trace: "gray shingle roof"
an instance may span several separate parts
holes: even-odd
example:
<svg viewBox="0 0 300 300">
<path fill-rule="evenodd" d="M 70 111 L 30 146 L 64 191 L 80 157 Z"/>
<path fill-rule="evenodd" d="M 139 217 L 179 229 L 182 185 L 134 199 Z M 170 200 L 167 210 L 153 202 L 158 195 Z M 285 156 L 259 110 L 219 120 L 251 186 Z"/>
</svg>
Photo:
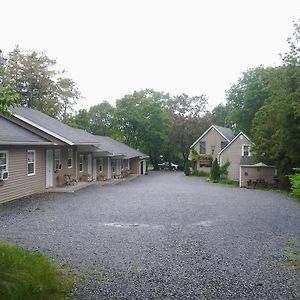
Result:
<svg viewBox="0 0 300 300">
<path fill-rule="evenodd" d="M 224 127 L 215 125 L 213 126 L 218 130 L 227 138 L 231 141 L 235 136 L 232 130 L 229 128 Z"/>
<path fill-rule="evenodd" d="M 107 136 L 94 136 L 97 138 L 99 147 L 108 151 L 114 155 L 123 155 L 127 158 L 138 157 L 145 158 L 149 157 L 148 156 L 141 152 L 125 144 L 115 140 Z"/>
<path fill-rule="evenodd" d="M 91 134 L 79 129 L 73 128 L 43 113 L 33 109 L 20 107 L 22 108 L 12 108 L 11 110 L 17 117 L 19 116 L 26 119 L 44 129 L 48 130 L 56 135 L 65 139 L 76 145 L 85 144 L 92 144 L 96 142 L 94 135 Z"/>
<path fill-rule="evenodd" d="M 41 137 L 33 133 L 14 123 L 1 116 L 0 117 L 0 146 L 1 144 L 10 145 L 16 145 L 21 144 L 26 145 L 35 145 L 52 144 L 52 143 Z"/>
</svg>

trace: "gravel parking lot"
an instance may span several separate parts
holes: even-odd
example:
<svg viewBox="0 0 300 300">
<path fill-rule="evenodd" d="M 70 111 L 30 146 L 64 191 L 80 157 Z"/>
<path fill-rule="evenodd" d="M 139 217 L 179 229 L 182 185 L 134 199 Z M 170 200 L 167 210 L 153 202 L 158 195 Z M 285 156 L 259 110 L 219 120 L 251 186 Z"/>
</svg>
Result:
<svg viewBox="0 0 300 300">
<path fill-rule="evenodd" d="M 93 186 L 72 194 L 43 194 L 0 205 L 0 239 L 15 243 L 28 249 L 42 251 L 61 262 L 65 262 L 85 276 L 85 280 L 74 290 L 74 299 L 300 299 L 300 274 L 287 267 L 287 255 L 284 250 L 292 245 L 300 245 L 300 203 L 278 193 L 225 187 L 219 185 L 206 183 L 203 178 L 185 177 L 181 172 L 153 172 L 146 176 L 140 177 L 132 181 L 105 187 Z"/>
</svg>

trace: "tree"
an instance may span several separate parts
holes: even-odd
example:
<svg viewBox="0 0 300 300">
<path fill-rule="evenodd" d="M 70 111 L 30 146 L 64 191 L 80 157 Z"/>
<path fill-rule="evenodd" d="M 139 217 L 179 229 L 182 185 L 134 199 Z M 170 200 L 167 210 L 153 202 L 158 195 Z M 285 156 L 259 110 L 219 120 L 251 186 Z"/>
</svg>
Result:
<svg viewBox="0 0 300 300">
<path fill-rule="evenodd" d="M 15 92 L 14 87 L 12 84 L 0 84 L 0 113 L 2 113 L 4 115 L 10 115 L 9 108 L 9 107 L 13 107 L 17 105 L 17 102 L 19 98 L 19 95 Z"/>
<path fill-rule="evenodd" d="M 4 67 L 3 78 L 4 82 L 15 82 L 15 92 L 20 95 L 19 103 L 23 106 L 37 109 L 53 117 L 65 119 L 67 115 L 67 110 L 71 108 L 74 104 L 74 100 L 78 99 L 79 94 L 76 85 L 71 79 L 65 78 L 58 78 L 58 75 L 63 73 L 56 70 L 55 71 L 56 61 L 47 57 L 44 52 L 28 51 L 21 51 L 17 46 L 9 55 L 7 63 Z"/>
<path fill-rule="evenodd" d="M 101 103 L 90 108 L 88 113 L 90 122 L 89 131 L 92 133 L 97 135 L 114 136 L 114 130 L 113 126 L 114 114 L 115 109 L 109 102 L 105 101 Z"/>
<path fill-rule="evenodd" d="M 73 107 L 77 102 L 77 101 L 81 96 L 76 84 L 72 79 L 66 78 L 59 78 L 56 83 L 57 95 L 60 106 L 59 118 L 60 118 L 62 122 L 67 123 L 73 111 Z"/>
<path fill-rule="evenodd" d="M 222 104 L 217 105 L 212 111 L 212 120 L 213 124 L 225 127 L 228 125 L 227 118 L 230 112 L 230 107 L 228 104 L 224 105 Z"/>
<path fill-rule="evenodd" d="M 242 131 L 249 136 L 251 132 L 252 121 L 257 111 L 265 104 L 266 100 L 270 97 L 270 93 L 267 88 L 269 80 L 269 73 L 272 72 L 272 68 L 268 68 L 258 67 L 259 68 L 250 69 L 243 73 L 243 76 L 226 92 L 227 96 L 227 102 L 226 106 L 228 107 L 229 111 L 228 117 L 226 119 L 236 132 Z"/>
<path fill-rule="evenodd" d="M 167 106 L 171 119 L 170 133 L 167 142 L 166 152 L 173 151 L 173 156 L 176 156 L 176 152 L 180 153 L 182 159 L 186 163 L 189 153 L 189 148 L 192 143 L 211 123 L 210 115 L 208 113 L 206 109 L 207 101 L 207 97 L 203 95 L 199 96 L 189 96 L 185 94 L 178 95 L 170 99 Z"/>
<path fill-rule="evenodd" d="M 220 168 L 216 157 L 215 160 L 213 162 L 210 174 L 210 179 L 214 182 L 218 182 L 220 179 Z"/>
<path fill-rule="evenodd" d="M 164 111 L 163 106 L 169 96 L 162 92 L 158 92 L 151 90 L 142 90 L 126 96 L 116 102 L 116 108 L 114 116 L 115 137 L 121 141 L 148 154 L 153 165 L 154 169 L 158 169 L 158 164 L 160 160 L 161 151 L 169 129 L 169 121 L 167 113 Z"/>
</svg>

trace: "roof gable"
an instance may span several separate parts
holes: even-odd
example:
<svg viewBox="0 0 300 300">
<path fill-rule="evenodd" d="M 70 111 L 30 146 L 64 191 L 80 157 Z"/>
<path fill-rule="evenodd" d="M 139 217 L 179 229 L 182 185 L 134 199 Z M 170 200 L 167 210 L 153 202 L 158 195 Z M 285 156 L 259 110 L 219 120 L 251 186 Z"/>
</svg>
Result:
<svg viewBox="0 0 300 300">
<path fill-rule="evenodd" d="M 52 144 L 51 142 L 28 130 L 4 117 L 0 116 L 0 145 L 35 145 L 45 145 Z"/>
<path fill-rule="evenodd" d="M 28 124 L 56 138 L 70 145 L 87 144 L 92 144 L 96 142 L 96 140 L 93 135 L 88 133 L 83 130 L 73 128 L 39 111 L 29 108 L 20 107 L 22 108 L 12 108 L 11 110 L 15 117 Z"/>
<path fill-rule="evenodd" d="M 229 142 L 234 138 L 234 134 L 230 128 L 221 127 L 221 126 L 212 125 L 194 142 L 190 147 L 190 148 L 194 147 L 207 133 L 213 129 L 214 129 L 224 138 Z"/>
<path fill-rule="evenodd" d="M 225 147 L 217 154 L 220 155 L 234 143 L 242 134 L 251 144 L 251 141 L 247 135 L 242 132 L 240 132 L 230 143 L 225 146 L 227 147 Z"/>
</svg>

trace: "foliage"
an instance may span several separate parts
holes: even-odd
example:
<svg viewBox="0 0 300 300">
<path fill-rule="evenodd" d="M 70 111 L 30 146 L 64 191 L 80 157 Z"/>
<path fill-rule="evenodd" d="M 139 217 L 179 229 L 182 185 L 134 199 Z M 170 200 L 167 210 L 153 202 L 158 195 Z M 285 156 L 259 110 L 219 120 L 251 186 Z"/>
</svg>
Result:
<svg viewBox="0 0 300 300">
<path fill-rule="evenodd" d="M 226 185 L 229 185 L 235 187 L 239 187 L 239 182 L 234 180 L 226 179 L 228 178 L 221 178 L 218 183 Z"/>
<path fill-rule="evenodd" d="M 10 115 L 9 108 L 10 107 L 12 106 L 13 107 L 17 105 L 17 102 L 19 98 L 19 95 L 14 91 L 14 87 L 12 83 L 8 83 L 6 84 L 0 84 L 0 113 L 4 114 L 5 115 Z"/>
<path fill-rule="evenodd" d="M 252 125 L 252 121 L 257 111 L 264 105 L 266 101 L 270 96 L 270 92 L 266 89 L 268 85 L 268 75 L 272 68 L 264 69 L 263 67 L 259 67 L 254 69 L 250 69 L 243 73 L 243 76 L 239 79 L 237 83 L 232 86 L 226 93 L 227 97 L 227 109 L 229 109 L 227 120 L 228 122 L 237 132 L 242 131 L 248 135 L 250 134 Z"/>
<path fill-rule="evenodd" d="M 224 176 L 226 177 L 228 174 L 228 169 L 230 165 L 230 162 L 228 161 L 226 161 L 225 164 L 221 165 L 220 168 L 220 175 L 221 177 Z"/>
<path fill-rule="evenodd" d="M 192 149 L 191 152 L 190 160 L 194 162 L 195 162 L 199 161 L 200 157 L 199 153 L 194 149 Z"/>
<path fill-rule="evenodd" d="M 193 170 L 192 171 L 191 175 L 193 176 L 202 177 L 208 177 L 209 175 L 209 173 L 202 170 L 195 170 L 197 169 Z"/>
<path fill-rule="evenodd" d="M 16 299 L 20 300 L 24 299 L 43 299 L 47 300 L 64 299 L 71 299 L 71 291 L 75 283 L 74 277 L 70 274 L 66 274 L 63 270 L 58 268 L 48 257 L 41 253 L 31 253 L 26 251 L 11 244 L 0 242 L 0 299 Z"/>
<path fill-rule="evenodd" d="M 197 96 L 190 96 L 183 94 L 170 98 L 166 106 L 166 107 L 170 115 L 171 121 L 170 132 L 166 144 L 168 145 L 168 149 L 178 153 L 180 153 L 181 159 L 185 162 L 188 158 L 190 151 L 190 146 L 195 139 L 211 125 L 211 115 L 206 111 L 207 97 L 203 95 Z"/>
<path fill-rule="evenodd" d="M 190 165 L 188 161 L 187 160 L 184 166 L 184 172 L 185 176 L 190 176 L 191 172 L 190 167 Z"/>
<path fill-rule="evenodd" d="M 79 93 L 75 83 L 71 79 L 59 77 L 57 75 L 64 73 L 54 69 L 56 65 L 56 61 L 48 57 L 42 52 L 21 51 L 17 46 L 13 51 L 10 52 L 7 63 L 3 68 L 3 74 L 2 74 L 4 83 L 15 82 L 14 89 L 16 93 L 20 95 L 19 102 L 22 106 L 34 108 L 53 117 L 60 118 L 65 121 L 67 116 L 67 113 L 76 102 L 79 97 Z"/>
<path fill-rule="evenodd" d="M 292 190 L 291 194 L 298 199 L 300 199 L 300 168 L 294 168 L 295 174 L 291 175 L 289 175 L 289 177 L 291 185 L 291 190 Z"/>
<path fill-rule="evenodd" d="M 214 182 L 218 182 L 220 178 L 220 168 L 216 157 L 215 160 L 213 162 L 210 174 L 210 180 Z"/>
<path fill-rule="evenodd" d="M 228 116 L 230 112 L 231 108 L 229 104 L 224 105 L 222 104 L 217 105 L 212 111 L 212 120 L 213 124 L 221 126 L 226 127 L 228 123 L 227 120 Z"/>
</svg>

